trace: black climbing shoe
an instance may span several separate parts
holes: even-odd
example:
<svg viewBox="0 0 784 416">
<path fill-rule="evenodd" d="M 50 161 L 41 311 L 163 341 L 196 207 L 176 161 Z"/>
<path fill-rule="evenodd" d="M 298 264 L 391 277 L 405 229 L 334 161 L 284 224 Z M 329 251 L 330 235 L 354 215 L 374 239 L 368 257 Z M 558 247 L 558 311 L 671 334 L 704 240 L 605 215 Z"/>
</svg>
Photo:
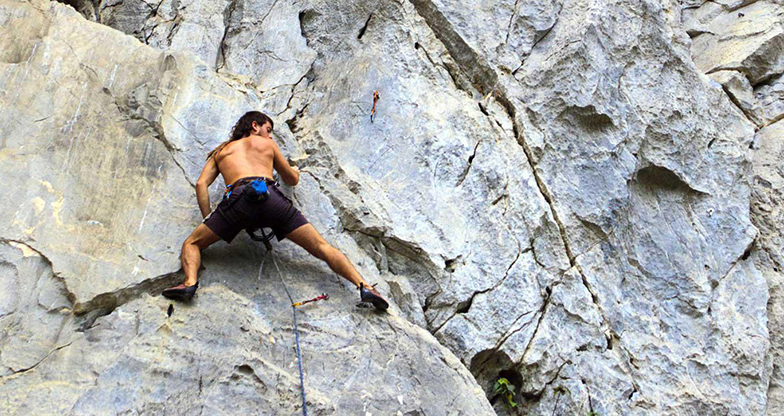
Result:
<svg viewBox="0 0 784 416">
<path fill-rule="evenodd" d="M 191 286 L 186 286 L 182 284 L 166 289 L 161 293 L 165 298 L 181 301 L 188 301 L 192 299 L 195 294 L 198 287 L 198 281 L 195 285 Z"/>
<path fill-rule="evenodd" d="M 383 298 L 375 288 L 375 285 L 369 288 L 360 283 L 360 297 L 362 302 L 368 302 L 372 303 L 375 308 L 381 310 L 387 310 L 389 306 L 388 302 Z"/>
</svg>

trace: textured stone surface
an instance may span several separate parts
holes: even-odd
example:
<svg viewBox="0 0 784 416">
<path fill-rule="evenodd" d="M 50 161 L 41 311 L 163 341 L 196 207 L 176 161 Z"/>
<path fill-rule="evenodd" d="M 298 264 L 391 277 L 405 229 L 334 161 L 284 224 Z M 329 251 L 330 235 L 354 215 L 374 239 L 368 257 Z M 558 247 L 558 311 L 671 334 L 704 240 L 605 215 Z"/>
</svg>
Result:
<svg viewBox="0 0 784 416">
<path fill-rule="evenodd" d="M 0 380 L 0 395 L 5 413 L 61 414 L 148 413 L 186 414 L 196 412 L 232 414 L 250 411 L 262 414 L 295 414 L 302 411 L 290 311 L 274 267 L 256 279 L 233 280 L 225 287 L 216 283 L 201 291 L 196 301 L 187 306 L 176 305 L 171 317 L 167 317 L 167 302 L 145 295 L 115 310 L 111 315 L 98 319 L 91 328 L 55 351 L 32 372 L 12 375 Z M 345 308 L 354 298 L 333 280 L 327 282 L 317 273 L 303 281 L 304 266 L 285 278 L 298 277 L 299 284 L 314 285 L 338 294 L 326 304 L 302 309 L 299 315 L 309 412 L 315 415 L 344 414 L 456 414 L 470 415 L 491 413 L 490 407 L 469 372 L 425 330 L 393 316 L 375 314 L 372 310 Z M 259 285 L 264 291 L 249 299 L 236 293 L 239 286 Z"/>
<path fill-rule="evenodd" d="M 784 408 L 784 290 L 784 191 L 784 123 L 778 122 L 759 131 L 755 137 L 754 152 L 754 197 L 751 205 L 754 222 L 760 231 L 759 250 L 755 255 L 755 260 L 767 279 L 770 289 L 770 300 L 768 304 L 769 326 L 774 368 L 771 380 L 768 406 L 769 414 L 775 414 Z"/>
<path fill-rule="evenodd" d="M 180 241 L 188 234 L 198 214 L 182 209 L 195 203 L 192 185 L 201 169 L 205 152 L 221 141 L 231 122 L 224 114 L 233 114 L 252 105 L 245 96 L 209 74 L 207 68 L 183 55 L 169 55 L 145 46 L 106 27 L 88 23 L 67 7 L 53 7 L 46 11 L 5 2 L 6 30 L 18 39 L 14 48 L 4 53 L 2 87 L 2 152 L 8 183 L 0 193 L 14 214 L 0 226 L 4 238 L 27 242 L 35 241 L 74 295 L 77 310 L 89 309 L 88 302 L 112 302 L 97 296 L 151 282 L 151 278 L 176 271 Z M 101 46 L 109 42 L 126 53 L 109 53 Z"/>
<path fill-rule="evenodd" d="M 300 400 L 292 345 L 291 314 L 275 267 L 260 268 L 258 248 L 245 237 L 232 246 L 214 247 L 205 258 L 203 288 L 193 306 L 176 308 L 170 325 L 164 298 L 144 295 L 178 279 L 178 244 L 197 223 L 192 186 L 207 151 L 223 140 L 237 114 L 259 105 L 254 91 L 218 78 L 211 68 L 182 54 L 163 53 L 104 26 L 86 22 L 76 12 L 54 2 L 4 2 L 0 8 L 5 34 L 15 33 L 14 48 L 3 48 L 2 104 L 3 140 L 2 158 L 9 182 L 1 197 L 16 217 L 2 226 L 2 287 L 9 290 L 0 298 L 2 341 L 0 392 L 3 413 L 90 414 L 109 412 L 186 412 L 203 408 L 229 413 L 260 407 L 263 413 L 297 412 Z M 492 410 L 470 372 L 428 332 L 401 319 L 397 307 L 388 316 L 353 307 L 357 294 L 327 272 L 325 266 L 289 244 L 277 249 L 283 275 L 296 295 L 329 292 L 334 300 L 300 316 L 313 414 L 350 413 L 489 414 Z M 314 224 L 352 259 L 371 281 L 381 280 L 364 266 L 375 264 L 337 227 L 337 214 L 308 175 L 292 194 Z M 107 43 L 126 53 L 109 53 L 102 45 Z M 281 145 L 288 150 L 284 122 Z"/>
<path fill-rule="evenodd" d="M 755 90 L 755 97 L 758 103 L 760 116 L 767 124 L 771 124 L 784 118 L 784 76 L 779 76 L 762 85 L 758 86 Z"/>
<path fill-rule="evenodd" d="M 781 89 L 781 77 L 784 71 L 784 5 L 779 1 L 759 1 L 753 2 L 729 1 L 696 3 L 687 6 L 682 15 L 686 31 L 693 37 L 691 50 L 695 62 L 699 69 L 709 74 L 711 78 L 723 85 L 727 93 L 733 101 L 749 119 L 761 128 L 781 119 L 784 113 Z"/>
<path fill-rule="evenodd" d="M 709 6 L 711 12 L 706 12 L 707 16 L 693 17 L 699 20 L 705 20 L 705 31 L 694 38 L 692 42 L 692 51 L 696 66 L 704 72 L 712 72 L 718 70 L 736 70 L 743 69 L 753 86 L 784 71 L 784 61 L 781 51 L 784 46 L 784 9 L 779 1 L 774 0 L 768 1 L 762 0 L 753 2 L 742 2 L 736 7 L 722 7 L 729 12 L 716 14 L 717 5 Z"/>
<path fill-rule="evenodd" d="M 0 377 L 20 372 L 24 372 L 34 368 L 53 351 L 62 346 L 58 343 L 61 334 L 68 338 L 67 332 L 73 331 L 71 312 L 72 304 L 62 282 L 53 274 L 51 264 L 48 260 L 24 244 L 7 241 L 0 244 L 0 287 L 2 291 L 0 298 Z"/>
<path fill-rule="evenodd" d="M 733 2 L 709 2 L 691 5 L 691 9 L 684 10 L 683 18 L 690 35 L 697 36 L 691 50 L 698 65 L 717 59 L 732 60 L 744 56 L 750 57 L 731 64 L 734 70 L 713 72 L 710 77 L 722 84 L 728 96 L 744 114 L 761 128 L 756 134 L 751 147 L 753 152 L 753 186 L 751 204 L 751 219 L 759 231 L 759 237 L 749 254 L 756 267 L 765 278 L 769 287 L 769 299 L 767 304 L 768 326 L 771 348 L 770 357 L 773 366 L 767 398 L 767 414 L 779 414 L 784 408 L 782 357 L 784 342 L 782 338 L 782 311 L 784 304 L 781 293 L 782 271 L 781 164 L 781 146 L 784 141 L 784 132 L 779 121 L 784 115 L 784 102 L 780 93 L 782 68 L 776 63 L 784 60 L 784 47 L 776 40 L 781 26 L 781 2 Z M 724 55 L 719 55 L 708 45 L 729 47 Z M 760 74 L 764 72 L 763 79 L 759 80 Z"/>
<path fill-rule="evenodd" d="M 744 115 L 758 126 L 766 124 L 758 115 L 756 111 L 758 106 L 755 94 L 748 80 L 744 75 L 737 71 L 717 71 L 709 75 L 711 79 L 719 83 L 732 101 Z M 756 95 L 762 95 L 762 93 Z"/>
<path fill-rule="evenodd" d="M 54 272 L 64 279 L 77 304 L 89 302 L 100 294 L 136 284 L 176 268 L 176 251 L 181 237 L 189 227 L 190 218 L 179 216 L 162 197 L 166 194 L 193 201 L 192 190 L 168 151 L 166 139 L 147 122 L 160 110 L 162 95 L 157 93 L 158 87 L 172 81 L 167 70 L 174 64 L 160 52 L 139 46 L 138 42 L 103 26 L 85 23 L 79 15 L 64 6 L 41 12 L 33 6 L 4 2 L 4 31 L 21 37 L 15 54 L 4 54 L 0 119 L 2 123 L 4 177 L 7 183 L 0 192 L 2 201 L 13 213 L 0 226 L 4 238 L 35 243 L 40 252 L 52 261 Z M 110 41 L 121 49 L 137 53 L 119 54 L 102 54 L 99 45 Z M 148 239 L 148 231 L 157 230 L 157 241 Z M 85 36 L 84 26 L 89 25 L 91 36 Z"/>
<path fill-rule="evenodd" d="M 230 3 L 229 1 L 212 1 L 208 2 L 167 0 L 161 1 L 129 0 L 109 0 L 100 2 L 97 14 L 97 20 L 106 25 L 133 35 L 146 44 L 161 48 L 169 48 L 190 52 L 211 66 L 217 62 L 220 44 L 224 37 L 226 16 Z"/>
<path fill-rule="evenodd" d="M 304 6 L 302 2 L 281 2 L 269 0 L 238 0 L 214 2 L 164 0 L 156 4 L 140 0 L 108 1 L 101 3 L 99 20 L 104 24 L 135 36 L 141 41 L 157 48 L 191 52 L 221 72 L 247 76 L 260 90 L 265 91 L 283 85 L 292 86 L 301 80 L 308 71 L 315 57 L 315 52 L 307 46 L 299 28 L 298 13 Z"/>
<path fill-rule="evenodd" d="M 177 246 L 198 220 L 191 188 L 207 151 L 223 140 L 239 114 L 255 108 L 274 116 L 276 139 L 304 173 L 300 185 L 286 190 L 312 223 L 394 302 L 389 317 L 352 306 L 357 294 L 291 243 L 276 244 L 277 262 L 295 294 L 306 298 L 328 290 L 334 300 L 303 309 L 301 323 L 312 412 L 327 414 L 479 414 L 508 412 L 491 387 L 502 376 L 518 387 L 516 414 L 777 414 L 782 407 L 780 249 L 779 98 L 781 2 L 598 0 L 459 2 L 424 0 L 377 2 L 348 1 L 102 2 L 76 4 L 91 24 L 63 5 L 5 0 L 0 7 L 0 45 L 0 112 L 3 171 L 15 185 L 0 192 L 15 220 L 0 226 L 4 255 L 3 287 L 16 288 L 23 278 L 29 294 L 0 295 L 0 328 L 18 351 L 24 330 L 63 321 L 61 335 L 44 331 L 27 357 L 1 354 L 0 402 L 24 413 L 34 398 L 45 413 L 156 412 L 199 410 L 236 413 L 252 407 L 285 414 L 298 411 L 296 369 L 292 354 L 290 313 L 275 270 L 246 237 L 206 250 L 201 292 L 192 306 L 179 306 L 166 318 L 167 302 L 143 294 L 178 279 Z M 66 291 L 56 314 L 34 307 L 19 315 L 20 302 L 31 302 L 33 280 Z M 374 123 L 368 118 L 374 90 L 381 92 Z M 377 367 L 385 376 L 363 373 Z M 30 396 L 43 385 L 46 395 Z"/>
</svg>

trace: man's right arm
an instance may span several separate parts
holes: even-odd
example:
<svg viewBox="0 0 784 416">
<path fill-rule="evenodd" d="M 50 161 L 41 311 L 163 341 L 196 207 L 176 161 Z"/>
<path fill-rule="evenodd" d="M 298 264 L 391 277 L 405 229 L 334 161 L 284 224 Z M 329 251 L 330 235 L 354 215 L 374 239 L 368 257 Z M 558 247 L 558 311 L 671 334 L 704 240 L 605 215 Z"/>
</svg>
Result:
<svg viewBox="0 0 784 416">
<path fill-rule="evenodd" d="M 217 177 L 219 173 L 214 157 L 210 157 L 207 162 L 196 183 L 196 194 L 199 207 L 203 217 L 206 217 L 211 212 L 210 209 L 209 193 L 208 189 Z"/>
<path fill-rule="evenodd" d="M 285 183 L 290 186 L 294 186 L 298 184 L 300 175 L 299 174 L 299 170 L 291 167 L 291 166 L 283 155 L 276 143 L 273 140 L 273 149 L 274 153 L 273 166 Z"/>
</svg>

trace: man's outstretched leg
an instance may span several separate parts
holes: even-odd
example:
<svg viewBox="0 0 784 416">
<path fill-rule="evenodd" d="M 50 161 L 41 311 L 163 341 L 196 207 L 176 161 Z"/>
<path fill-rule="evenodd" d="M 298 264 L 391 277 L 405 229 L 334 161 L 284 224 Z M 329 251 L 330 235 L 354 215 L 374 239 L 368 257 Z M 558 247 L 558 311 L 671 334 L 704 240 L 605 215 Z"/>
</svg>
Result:
<svg viewBox="0 0 784 416">
<path fill-rule="evenodd" d="M 343 253 L 325 241 L 315 228 L 310 224 L 305 224 L 285 236 L 298 245 L 302 247 L 312 255 L 326 262 L 333 271 L 347 280 L 351 282 L 360 289 L 361 299 L 364 301 L 372 302 L 375 307 L 379 309 L 388 309 L 388 302 L 366 281 L 362 277 Z"/>
<path fill-rule="evenodd" d="M 162 294 L 168 298 L 178 300 L 190 300 L 195 293 L 198 286 L 198 270 L 201 264 L 201 251 L 217 241 L 221 238 L 211 230 L 205 224 L 200 224 L 183 243 L 181 254 L 182 269 L 185 275 L 185 280 L 183 284 L 164 290 Z"/>
</svg>

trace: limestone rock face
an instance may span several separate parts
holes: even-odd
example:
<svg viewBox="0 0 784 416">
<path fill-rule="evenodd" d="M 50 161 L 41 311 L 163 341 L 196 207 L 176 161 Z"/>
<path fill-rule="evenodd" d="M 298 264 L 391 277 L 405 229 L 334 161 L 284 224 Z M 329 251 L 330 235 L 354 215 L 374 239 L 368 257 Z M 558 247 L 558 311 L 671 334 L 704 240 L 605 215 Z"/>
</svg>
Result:
<svg viewBox="0 0 784 416">
<path fill-rule="evenodd" d="M 761 127 L 772 123 L 784 117 L 781 78 L 784 71 L 784 3 L 777 0 L 708 2 L 685 9 L 683 14 L 684 24 L 692 37 L 691 49 L 696 66 L 733 92 L 727 92 L 750 119 Z"/>
<path fill-rule="evenodd" d="M 76 8 L 42 0 L 0 0 L 0 158 L 5 185 L 0 198 L 10 220 L 0 223 L 0 413 L 241 413 L 287 414 L 301 412 L 291 311 L 281 278 L 298 301 L 327 291 L 332 299 L 302 308 L 298 316 L 310 411 L 317 414 L 777 414 L 784 410 L 782 267 L 782 94 L 784 7 L 780 1 L 713 1 L 593 0 L 458 2 L 439 0 L 384 1 L 142 0 L 68 2 Z M 207 152 L 223 141 L 240 114 L 259 109 L 275 120 L 274 139 L 303 172 L 300 184 L 285 191 L 312 224 L 392 301 L 388 316 L 355 305 L 356 290 L 294 244 L 283 240 L 270 256 L 245 236 L 204 250 L 199 293 L 190 305 L 172 304 L 158 296 L 162 287 L 180 280 L 179 245 L 199 222 L 193 188 Z M 513 409 L 492 387 L 503 376 L 516 387 Z M 375 120 L 370 118 L 374 90 L 380 93 Z M 221 196 L 220 184 L 212 188 L 213 203 Z"/>
<path fill-rule="evenodd" d="M 3 379 L 2 394 L 5 411 L 41 414 L 169 413 L 182 414 L 197 412 L 237 414 L 250 411 L 262 414 L 297 414 L 301 406 L 295 352 L 290 341 L 294 338 L 286 296 L 273 267 L 259 279 L 237 279 L 232 284 L 262 287 L 265 291 L 249 299 L 217 283 L 203 290 L 191 305 L 175 306 L 171 315 L 167 317 L 167 303 L 146 294 L 114 310 L 81 333 L 72 332 L 67 343 L 51 347 L 44 362 L 40 357 L 33 370 L 26 367 Z M 300 310 L 301 327 L 309 414 L 388 414 L 392 408 L 411 414 L 487 414 L 492 412 L 475 380 L 454 355 L 436 342 L 428 332 L 406 321 L 377 314 L 367 309 L 356 311 L 341 306 L 354 299 L 333 280 L 325 284 L 321 276 L 313 273 L 306 283 L 341 294 L 330 305 Z M 307 268 L 300 268 L 295 275 L 305 276 Z M 60 385 L 40 391 L 43 385 Z M 210 314 L 197 312 L 212 307 Z"/>
<path fill-rule="evenodd" d="M 784 260 L 784 197 L 784 122 L 778 122 L 759 131 L 755 137 L 754 154 L 754 190 L 752 204 L 752 211 L 755 224 L 760 229 L 759 250 L 755 253 L 757 265 L 767 279 L 770 289 L 770 300 L 768 304 L 769 326 L 774 368 L 771 380 L 768 407 L 770 415 L 784 409 Z"/>
<path fill-rule="evenodd" d="M 2 120 L 3 164 L 8 170 L 1 200 L 13 214 L 3 225 L 0 249 L 0 346 L 0 398 L 3 413 L 69 414 L 225 412 L 297 413 L 301 408 L 290 309 L 280 279 L 288 280 L 294 293 L 332 293 L 331 302 L 300 315 L 309 404 L 312 413 L 490 414 L 492 409 L 470 372 L 427 331 L 401 318 L 395 307 L 388 316 L 353 307 L 358 294 L 337 281 L 317 262 L 285 245 L 276 250 L 275 268 L 246 237 L 239 245 L 213 249 L 214 260 L 206 259 L 205 287 L 191 306 L 170 310 L 158 290 L 178 279 L 178 245 L 195 225 L 193 187 L 204 154 L 220 142 L 230 127 L 217 120 L 225 110 L 237 114 L 259 105 L 217 77 L 212 69 L 186 55 L 163 53 L 109 28 L 88 22 L 67 6 L 45 2 L 4 2 L 0 8 L 5 39 L 12 35 L 14 49 L 3 48 Z M 311 204 L 307 214 L 361 267 L 365 262 L 355 243 L 334 238 L 335 216 L 313 180 L 304 179 L 296 197 Z M 118 48 L 123 53 L 109 53 L 104 44 Z"/>
<path fill-rule="evenodd" d="M 759 231 L 759 236 L 750 252 L 756 268 L 765 278 L 769 287 L 769 299 L 767 303 L 768 324 L 773 368 L 768 393 L 767 414 L 781 413 L 784 408 L 784 377 L 782 373 L 784 342 L 781 335 L 784 328 L 784 302 L 782 290 L 784 259 L 782 255 L 784 224 L 782 220 L 782 170 L 782 145 L 784 141 L 784 126 L 780 121 L 784 116 L 784 97 L 782 93 L 784 46 L 781 42 L 783 4 L 779 1 L 750 2 L 730 1 L 690 5 L 683 13 L 684 23 L 693 39 L 692 50 L 695 62 L 701 70 L 711 72 L 710 77 L 721 84 L 728 96 L 743 115 L 756 124 L 757 130 L 752 145 L 753 174 L 751 207 L 752 221 Z"/>
<path fill-rule="evenodd" d="M 738 2 L 733 6 L 726 6 L 716 3 L 711 6 L 698 8 L 692 18 L 704 26 L 704 32 L 695 37 L 692 42 L 695 64 L 704 72 L 744 68 L 752 84 L 756 84 L 784 71 L 784 60 L 779 52 L 784 45 L 784 29 L 782 16 L 784 12 L 778 0 L 752 2 Z"/>
<path fill-rule="evenodd" d="M 772 79 L 768 82 L 762 84 L 755 90 L 754 94 L 757 101 L 759 116 L 769 124 L 784 119 L 784 76 L 780 75 Z"/>
</svg>

